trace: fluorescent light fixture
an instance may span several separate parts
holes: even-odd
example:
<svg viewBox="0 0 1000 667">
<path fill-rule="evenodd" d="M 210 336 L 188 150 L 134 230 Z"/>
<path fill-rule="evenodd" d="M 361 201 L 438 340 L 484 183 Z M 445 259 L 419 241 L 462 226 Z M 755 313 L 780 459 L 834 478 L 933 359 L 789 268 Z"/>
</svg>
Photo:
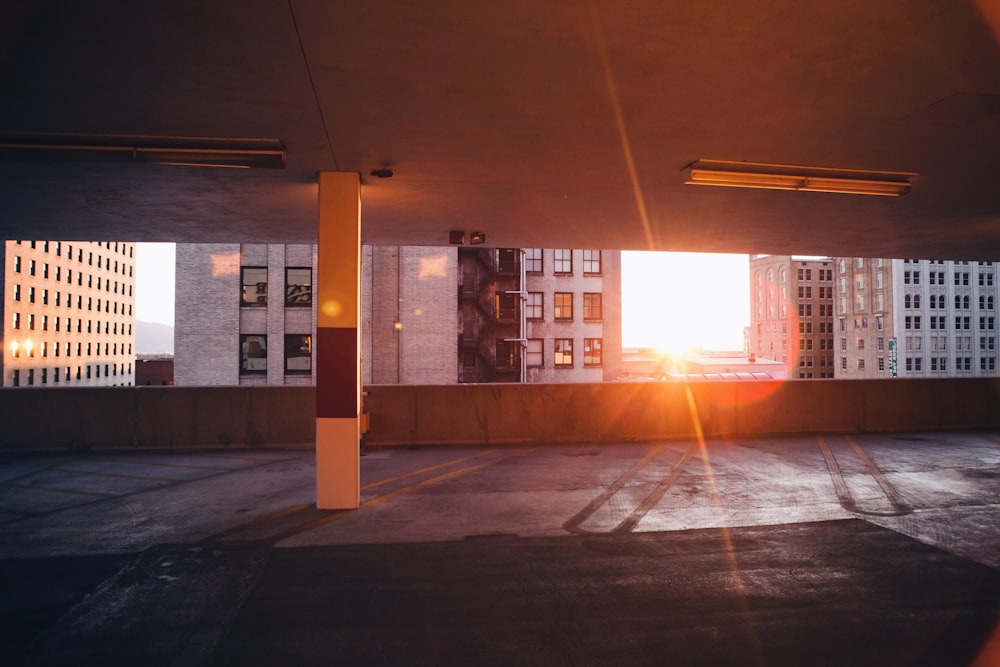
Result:
<svg viewBox="0 0 1000 667">
<path fill-rule="evenodd" d="M 899 196 L 907 194 L 912 186 L 909 179 L 920 174 L 912 172 L 873 171 L 717 160 L 697 160 L 682 169 L 686 184 L 767 189 L 790 190 L 888 196 Z"/>
<path fill-rule="evenodd" d="M 15 158 L 94 159 L 127 160 L 137 162 L 186 166 L 234 168 L 285 168 L 286 151 L 280 140 L 263 138 L 185 137 L 146 135 L 73 134 L 37 133 L 0 135 L 0 157 Z"/>
</svg>

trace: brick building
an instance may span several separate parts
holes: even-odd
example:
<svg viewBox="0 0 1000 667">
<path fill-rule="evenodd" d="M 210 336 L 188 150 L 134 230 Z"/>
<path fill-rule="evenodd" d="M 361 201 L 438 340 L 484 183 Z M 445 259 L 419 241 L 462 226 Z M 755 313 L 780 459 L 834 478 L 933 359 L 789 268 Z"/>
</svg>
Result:
<svg viewBox="0 0 1000 667">
<path fill-rule="evenodd" d="M 464 247 L 363 246 L 362 251 L 362 377 L 364 384 L 448 384 L 458 382 L 597 382 L 614 378 L 620 373 L 620 253 L 594 250 L 500 249 Z M 248 244 L 181 244 L 177 245 L 175 352 L 175 382 L 179 385 L 234 384 L 308 384 L 314 382 L 312 348 L 317 304 L 311 299 L 316 250 L 311 246 Z"/>
</svg>

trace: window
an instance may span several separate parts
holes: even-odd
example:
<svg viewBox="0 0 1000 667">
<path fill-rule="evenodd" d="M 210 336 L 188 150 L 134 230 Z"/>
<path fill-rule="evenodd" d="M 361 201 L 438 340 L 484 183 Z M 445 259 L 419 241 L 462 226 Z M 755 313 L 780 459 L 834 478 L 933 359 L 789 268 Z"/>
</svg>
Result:
<svg viewBox="0 0 1000 667">
<path fill-rule="evenodd" d="M 567 320 L 571 321 L 573 318 L 573 293 L 562 293 L 558 292 L 554 294 L 554 318 L 557 320 Z"/>
<path fill-rule="evenodd" d="M 558 275 L 565 275 L 572 274 L 573 270 L 572 261 L 572 250 L 568 249 L 556 249 L 553 251 L 554 255 L 554 273 Z"/>
<path fill-rule="evenodd" d="M 860 372 L 861 371 L 865 370 L 865 359 L 861 358 L 857 358 L 857 368 Z"/>
<path fill-rule="evenodd" d="M 598 275 L 602 273 L 602 259 L 600 250 L 583 250 L 583 271 L 585 275 Z"/>
<path fill-rule="evenodd" d="M 556 338 L 554 341 L 554 365 L 557 367 L 573 367 L 573 340 L 569 338 Z"/>
<path fill-rule="evenodd" d="M 519 295 L 515 293 L 497 293 L 495 297 L 496 305 L 496 316 L 499 321 L 513 321 L 518 319 L 519 315 L 518 307 Z"/>
<path fill-rule="evenodd" d="M 878 371 L 881 372 L 885 372 L 885 358 L 880 356 L 877 360 Z"/>
<path fill-rule="evenodd" d="M 841 369 L 843 370 L 847 370 L 847 358 L 845 357 L 841 357 L 840 360 L 841 364 Z"/>
<path fill-rule="evenodd" d="M 603 316 L 602 307 L 602 293 L 584 293 L 583 297 L 584 303 L 584 321 L 597 321 L 602 320 Z"/>
<path fill-rule="evenodd" d="M 499 273 L 508 275 L 520 273 L 520 250 L 512 248 L 498 248 L 495 252 L 496 269 Z"/>
<path fill-rule="evenodd" d="M 584 366 L 599 366 L 603 364 L 602 347 L 602 338 L 584 338 Z"/>
<path fill-rule="evenodd" d="M 284 340 L 285 374 L 310 374 L 312 369 L 311 342 L 311 334 L 286 334 Z"/>
<path fill-rule="evenodd" d="M 542 339 L 527 339 L 526 358 L 526 365 L 529 367 L 542 367 L 544 364 L 543 341 Z"/>
<path fill-rule="evenodd" d="M 525 303 L 525 315 L 527 320 L 543 320 L 543 293 L 539 292 L 528 292 Z"/>
<path fill-rule="evenodd" d="M 520 341 L 516 340 L 496 339 L 495 343 L 496 355 L 496 365 L 498 368 L 511 369 L 520 369 Z"/>
<path fill-rule="evenodd" d="M 856 346 L 858 350 L 864 350 L 865 348 L 865 339 L 861 338 L 858 338 L 856 342 Z"/>
<path fill-rule="evenodd" d="M 542 248 L 526 248 L 524 252 L 525 269 L 527 273 L 543 273 L 543 263 Z"/>
<path fill-rule="evenodd" d="M 264 374 L 267 370 L 267 335 L 244 334 L 240 334 L 240 374 Z"/>
<path fill-rule="evenodd" d="M 285 305 L 293 307 L 309 306 L 312 302 L 312 270 L 308 267 L 288 267 L 285 271 Z M 266 271 L 264 279 L 266 284 Z"/>
<path fill-rule="evenodd" d="M 242 285 L 241 296 L 241 306 L 267 306 L 267 267 L 241 267 L 241 281 Z"/>
</svg>

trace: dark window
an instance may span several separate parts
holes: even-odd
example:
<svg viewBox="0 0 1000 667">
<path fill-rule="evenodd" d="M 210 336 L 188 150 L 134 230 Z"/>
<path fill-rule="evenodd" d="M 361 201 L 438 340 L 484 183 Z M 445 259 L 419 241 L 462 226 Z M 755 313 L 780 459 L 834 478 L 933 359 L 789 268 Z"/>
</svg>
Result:
<svg viewBox="0 0 1000 667">
<path fill-rule="evenodd" d="M 289 374 L 310 374 L 312 369 L 312 362 L 311 335 L 307 334 L 286 334 L 284 339 L 285 361 L 285 372 Z"/>
<path fill-rule="evenodd" d="M 520 369 L 520 341 L 512 340 L 497 339 L 495 342 L 496 346 L 496 367 L 502 369 Z"/>
<path fill-rule="evenodd" d="M 308 306 L 312 304 L 312 270 L 308 267 L 288 267 L 285 272 L 285 305 L 293 307 Z"/>
<path fill-rule="evenodd" d="M 241 267 L 241 306 L 267 306 L 267 267 Z"/>
<path fill-rule="evenodd" d="M 520 298 L 519 293 L 498 293 L 496 296 L 496 316 L 499 321 L 513 321 L 517 320 L 519 316 L 518 305 Z"/>
<path fill-rule="evenodd" d="M 265 374 L 267 370 L 267 335 L 244 334 L 240 334 L 240 374 Z"/>
</svg>

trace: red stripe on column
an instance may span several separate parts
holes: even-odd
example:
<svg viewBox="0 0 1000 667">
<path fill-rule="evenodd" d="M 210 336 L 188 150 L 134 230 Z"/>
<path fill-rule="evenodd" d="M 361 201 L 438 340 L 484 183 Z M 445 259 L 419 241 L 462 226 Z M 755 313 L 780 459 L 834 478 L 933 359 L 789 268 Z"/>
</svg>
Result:
<svg viewBox="0 0 1000 667">
<path fill-rule="evenodd" d="M 356 328 L 338 328 L 318 327 L 317 331 L 316 360 L 317 365 L 316 410 L 316 418 L 357 418 L 359 413 L 358 366 L 358 332 Z"/>
</svg>

